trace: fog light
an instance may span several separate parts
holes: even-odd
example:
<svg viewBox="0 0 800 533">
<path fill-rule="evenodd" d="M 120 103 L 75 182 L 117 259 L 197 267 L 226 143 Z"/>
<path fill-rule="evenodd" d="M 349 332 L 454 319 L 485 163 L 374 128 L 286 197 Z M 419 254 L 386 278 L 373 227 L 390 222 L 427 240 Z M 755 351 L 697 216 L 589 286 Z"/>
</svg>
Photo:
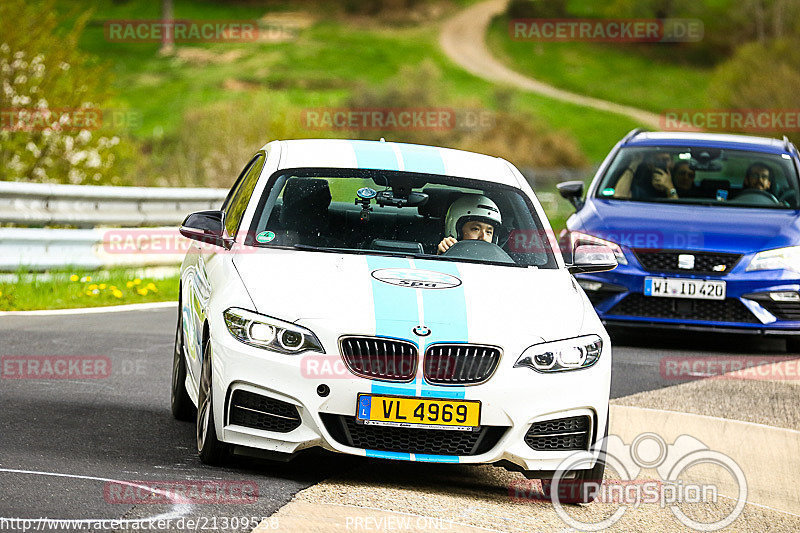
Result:
<svg viewBox="0 0 800 533">
<path fill-rule="evenodd" d="M 800 296 L 797 292 L 786 291 L 782 292 L 770 292 L 769 294 L 770 298 L 774 301 L 783 302 L 795 302 L 800 301 Z"/>
</svg>

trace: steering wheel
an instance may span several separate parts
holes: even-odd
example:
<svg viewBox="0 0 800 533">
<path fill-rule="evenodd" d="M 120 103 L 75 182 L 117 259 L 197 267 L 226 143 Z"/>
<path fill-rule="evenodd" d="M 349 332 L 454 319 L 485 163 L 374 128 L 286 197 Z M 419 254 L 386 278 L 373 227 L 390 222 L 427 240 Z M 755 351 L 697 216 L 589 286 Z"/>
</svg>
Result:
<svg viewBox="0 0 800 533">
<path fill-rule="evenodd" d="M 747 189 L 742 192 L 734 199 L 730 202 L 735 203 L 748 203 L 763 204 L 767 203 L 774 204 L 779 204 L 783 203 L 771 193 L 767 191 L 758 189 Z"/>
<path fill-rule="evenodd" d="M 495 244 L 481 240 L 464 240 L 456 242 L 441 255 L 452 258 L 473 259 L 496 262 L 515 264 L 515 261 L 501 248 Z"/>
</svg>

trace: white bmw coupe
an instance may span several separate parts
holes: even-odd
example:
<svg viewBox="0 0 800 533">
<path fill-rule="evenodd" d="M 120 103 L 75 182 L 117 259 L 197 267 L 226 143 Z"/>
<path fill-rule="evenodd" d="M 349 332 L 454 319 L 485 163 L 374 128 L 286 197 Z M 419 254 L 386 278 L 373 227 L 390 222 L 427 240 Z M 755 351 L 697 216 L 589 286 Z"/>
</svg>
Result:
<svg viewBox="0 0 800 533">
<path fill-rule="evenodd" d="M 572 273 L 608 270 L 617 265 L 612 251 L 602 246 L 580 246 L 573 252 L 574 264 L 565 264 L 540 203 L 519 170 L 503 159 L 457 150 L 380 141 L 294 140 L 267 143 L 246 165 L 220 210 L 189 214 L 179 231 L 193 241 L 181 268 L 179 312 L 172 377 L 172 412 L 180 420 L 196 419 L 198 452 L 203 463 L 217 463 L 231 452 L 286 457 L 313 446 L 340 453 L 404 461 L 493 464 L 548 480 L 567 456 L 582 452 L 591 468 L 568 473 L 578 483 L 603 477 L 602 451 L 593 446 L 607 435 L 612 353 L 608 335 Z"/>
</svg>

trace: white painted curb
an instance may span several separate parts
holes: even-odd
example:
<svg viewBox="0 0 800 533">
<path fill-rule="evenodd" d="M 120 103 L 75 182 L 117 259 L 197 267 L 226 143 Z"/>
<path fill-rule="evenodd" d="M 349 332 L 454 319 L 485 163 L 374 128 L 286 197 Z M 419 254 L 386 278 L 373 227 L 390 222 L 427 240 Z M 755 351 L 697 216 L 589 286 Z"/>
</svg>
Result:
<svg viewBox="0 0 800 533">
<path fill-rule="evenodd" d="M 176 307 L 177 301 L 169 301 L 167 302 L 156 302 L 136 304 L 132 304 L 113 306 L 67 309 L 45 310 L 21 311 L 4 311 L 0 312 L 0 316 L 45 316 L 62 315 L 85 314 L 95 314 L 134 311 L 158 309 Z"/>
</svg>

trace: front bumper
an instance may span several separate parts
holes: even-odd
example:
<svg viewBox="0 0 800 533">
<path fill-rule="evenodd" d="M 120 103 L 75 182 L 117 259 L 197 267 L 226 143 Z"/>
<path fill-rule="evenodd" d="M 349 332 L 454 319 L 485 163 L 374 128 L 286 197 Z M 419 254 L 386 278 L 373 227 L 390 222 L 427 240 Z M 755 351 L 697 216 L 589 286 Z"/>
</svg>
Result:
<svg viewBox="0 0 800 533">
<path fill-rule="evenodd" d="M 776 302 L 770 297 L 770 293 L 781 292 L 794 292 L 800 294 L 800 277 L 793 273 L 785 271 L 763 271 L 745 272 L 747 261 L 743 261 L 726 276 L 697 275 L 671 272 L 663 273 L 644 270 L 635 260 L 629 259 L 629 265 L 621 265 L 613 271 L 594 274 L 582 274 L 576 276 L 595 307 L 598 315 L 605 324 L 612 325 L 670 328 L 703 331 L 720 331 L 772 335 L 794 335 L 800 333 L 800 302 Z M 721 301 L 653 297 L 643 295 L 644 279 L 654 277 L 720 280 L 726 281 L 726 299 Z"/>
<path fill-rule="evenodd" d="M 524 441 L 534 422 L 586 416 L 590 420 L 587 441 L 586 457 L 596 459 L 596 453 L 587 449 L 602 437 L 607 422 L 610 385 L 611 351 L 607 336 L 603 333 L 604 345 L 600 360 L 590 368 L 553 374 L 539 374 L 527 368 L 513 368 L 519 353 L 505 352 L 492 378 L 480 385 L 454 387 L 429 385 L 419 376 L 411 383 L 394 383 L 358 377 L 346 371 L 331 371 L 336 360 L 341 362 L 335 338 L 326 338 L 315 331 L 328 351 L 327 355 L 311 353 L 289 356 L 251 347 L 238 342 L 224 331 L 217 334 L 211 325 L 214 360 L 213 394 L 217 435 L 225 443 L 282 454 L 290 454 L 316 447 L 334 452 L 386 459 L 431 462 L 488 464 L 497 463 L 519 470 L 547 473 L 554 471 L 565 458 L 575 454 L 575 450 L 535 450 Z M 432 454 L 416 448 L 418 442 L 413 433 L 437 431 L 428 429 L 413 429 L 408 434 L 408 448 L 401 451 L 381 449 L 380 439 L 376 439 L 374 446 L 350 447 L 336 423 L 355 417 L 358 393 L 474 400 L 481 400 L 481 428 L 490 428 L 485 437 L 491 441 L 475 447 L 473 454 Z M 238 391 L 245 391 L 295 406 L 300 419 L 297 427 L 286 432 L 269 431 L 232 422 L 231 398 Z M 438 430 L 438 438 L 463 437 L 462 432 Z M 311 374 L 309 368 L 329 370 Z M 327 387 L 324 396 L 319 392 L 321 384 Z M 309 357 L 317 360 L 316 365 L 309 365 Z"/>
</svg>

